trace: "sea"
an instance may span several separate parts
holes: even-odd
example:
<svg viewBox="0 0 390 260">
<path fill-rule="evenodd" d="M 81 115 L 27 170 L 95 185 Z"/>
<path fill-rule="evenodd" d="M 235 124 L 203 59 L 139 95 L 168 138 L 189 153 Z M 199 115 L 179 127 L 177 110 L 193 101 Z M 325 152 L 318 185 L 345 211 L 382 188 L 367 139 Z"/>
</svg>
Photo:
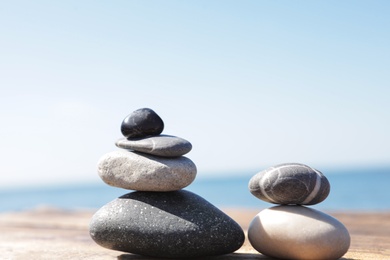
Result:
<svg viewBox="0 0 390 260">
<path fill-rule="evenodd" d="M 56 208 L 66 210 L 95 210 L 114 199 L 131 191 L 105 185 L 97 176 L 97 181 L 93 183 L 79 183 L 23 188 L 6 188 L 0 189 L 0 212 L 19 211 L 30 210 L 42 207 Z M 380 168 L 335 169 L 324 172 L 331 185 L 331 190 L 327 200 L 311 207 L 321 210 L 330 211 L 390 211 L 390 166 Z M 218 175 L 218 177 L 197 177 L 194 182 L 185 189 L 201 196 L 216 206 L 221 208 L 264 209 L 272 206 L 272 204 L 264 202 L 254 197 L 248 190 L 248 183 L 250 179 L 256 172 L 250 174 L 243 172 L 242 174 L 226 175 Z"/>
</svg>

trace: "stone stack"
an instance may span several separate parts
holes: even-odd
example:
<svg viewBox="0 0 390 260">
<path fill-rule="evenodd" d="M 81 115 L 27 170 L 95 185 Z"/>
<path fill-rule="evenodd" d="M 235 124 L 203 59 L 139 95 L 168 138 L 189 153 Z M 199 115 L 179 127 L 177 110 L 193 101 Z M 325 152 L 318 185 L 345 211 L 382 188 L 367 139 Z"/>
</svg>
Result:
<svg viewBox="0 0 390 260">
<path fill-rule="evenodd" d="M 102 180 L 109 185 L 125 189 L 136 190 L 120 197 L 105 205 L 94 214 L 90 224 L 90 235 L 97 244 L 110 249 L 153 257 L 174 258 L 202 257 L 227 254 L 235 251 L 241 247 L 245 237 L 242 229 L 236 222 L 203 198 L 191 192 L 182 189 L 192 183 L 195 179 L 197 170 L 195 164 L 189 159 L 183 156 L 192 149 L 191 143 L 179 137 L 161 134 L 164 128 L 163 120 L 151 109 L 145 108 L 134 111 L 122 121 L 121 131 L 125 138 L 120 139 L 115 143 L 121 150 L 108 153 L 101 158 L 98 164 L 98 173 Z"/>
<path fill-rule="evenodd" d="M 248 238 L 253 247 L 262 254 L 272 257 L 286 259 L 338 259 L 346 253 L 350 245 L 350 237 L 348 231 L 343 224 L 336 219 L 322 212 L 302 205 L 313 205 L 321 202 L 326 199 L 330 191 L 330 185 L 326 177 L 319 171 L 303 164 L 289 163 L 271 167 L 253 176 L 249 182 L 249 190 L 256 197 L 264 201 L 280 205 L 260 211 L 251 222 L 248 231 Z"/>
</svg>

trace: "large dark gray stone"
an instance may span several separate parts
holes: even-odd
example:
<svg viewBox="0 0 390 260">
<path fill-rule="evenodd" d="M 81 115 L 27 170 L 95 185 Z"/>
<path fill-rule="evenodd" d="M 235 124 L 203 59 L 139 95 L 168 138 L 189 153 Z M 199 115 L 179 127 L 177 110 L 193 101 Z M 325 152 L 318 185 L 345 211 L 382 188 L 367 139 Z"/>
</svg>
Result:
<svg viewBox="0 0 390 260">
<path fill-rule="evenodd" d="M 105 205 L 95 213 L 90 224 L 90 235 L 97 244 L 110 249 L 154 257 L 177 258 L 200 257 L 228 254 L 235 251 L 241 247 L 245 237 L 242 229 L 235 221 L 200 196 L 185 190 L 170 192 L 134 192 L 126 194 Z"/>
<path fill-rule="evenodd" d="M 146 108 L 142 108 L 133 112 L 124 119 L 121 125 L 121 131 L 123 135 L 127 138 L 136 138 L 143 137 L 151 135 L 158 135 L 162 132 L 164 128 L 164 124 L 162 119 L 152 109 Z"/>
<path fill-rule="evenodd" d="M 258 198 L 267 202 L 278 204 L 287 204 L 310 205 L 316 204 L 326 199 L 330 191 L 330 185 L 326 177 L 321 172 L 306 165 L 297 163 L 287 163 L 271 167 L 253 176 L 249 182 L 249 189 L 252 194 Z"/>
<path fill-rule="evenodd" d="M 120 139 L 115 143 L 118 148 L 128 149 L 149 154 L 158 156 L 167 157 L 176 157 L 181 156 L 191 151 L 192 147 L 191 143 L 185 139 L 174 136 L 166 135 L 160 135 L 156 136 L 152 136 L 139 139 L 135 139 L 129 140 L 125 138 Z"/>
</svg>

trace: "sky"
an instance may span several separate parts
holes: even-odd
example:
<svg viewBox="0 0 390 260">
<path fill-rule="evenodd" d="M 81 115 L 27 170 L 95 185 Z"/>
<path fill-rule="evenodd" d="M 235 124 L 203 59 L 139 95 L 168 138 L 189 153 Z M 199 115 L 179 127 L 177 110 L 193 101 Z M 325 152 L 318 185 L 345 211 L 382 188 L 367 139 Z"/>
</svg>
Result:
<svg viewBox="0 0 390 260">
<path fill-rule="evenodd" d="M 373 167 L 390 164 L 390 1 L 385 1 L 170 1 L 41 1 L 3 1 L 0 5 L 0 152 L 1 164 L 0 187 L 8 187 L 98 181 L 97 163 L 101 156 L 117 149 L 114 142 L 121 137 L 120 126 L 123 119 L 134 110 L 145 107 L 153 109 L 165 122 L 164 134 L 179 136 L 191 142 L 194 148 L 187 155 L 197 166 L 199 177 L 254 174 L 270 166 L 288 162 L 303 163 L 318 169 L 344 167 Z"/>
</svg>

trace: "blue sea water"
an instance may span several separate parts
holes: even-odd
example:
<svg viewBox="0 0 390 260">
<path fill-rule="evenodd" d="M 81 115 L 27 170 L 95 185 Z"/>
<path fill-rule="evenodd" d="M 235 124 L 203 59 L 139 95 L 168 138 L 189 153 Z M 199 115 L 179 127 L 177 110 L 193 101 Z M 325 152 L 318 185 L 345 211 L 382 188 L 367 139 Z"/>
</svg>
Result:
<svg viewBox="0 0 390 260">
<path fill-rule="evenodd" d="M 343 210 L 360 211 L 390 211 L 390 167 L 386 168 L 374 169 L 361 169 L 339 170 L 327 171 L 326 175 L 331 185 L 331 191 L 327 199 L 321 203 L 312 207 L 323 210 L 339 211 Z M 85 209 L 95 209 L 99 208 L 110 201 L 130 191 L 109 186 L 100 181 L 95 183 L 87 184 L 77 184 L 61 186 L 26 188 L 0 190 L 0 212 L 9 211 L 15 211 L 31 209 L 41 206 L 47 206 L 70 210 Z M 251 175 L 246 174 L 241 176 L 229 177 L 207 178 L 198 178 L 189 186 L 185 189 L 196 193 L 215 205 L 222 208 L 242 208 L 263 209 L 273 205 L 260 200 L 251 195 L 247 187 Z"/>
</svg>

